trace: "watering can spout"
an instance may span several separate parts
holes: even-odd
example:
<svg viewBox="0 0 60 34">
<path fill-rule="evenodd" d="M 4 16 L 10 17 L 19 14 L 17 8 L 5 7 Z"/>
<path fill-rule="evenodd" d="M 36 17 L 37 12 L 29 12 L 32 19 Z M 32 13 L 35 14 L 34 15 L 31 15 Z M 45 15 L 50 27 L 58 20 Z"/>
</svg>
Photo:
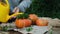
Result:
<svg viewBox="0 0 60 34">
<path fill-rule="evenodd" d="M 15 13 L 11 15 L 6 16 L 8 17 L 7 18 L 6 22 L 11 18 L 14 16 L 17 16 L 19 14 L 25 14 L 23 13 Z"/>
</svg>

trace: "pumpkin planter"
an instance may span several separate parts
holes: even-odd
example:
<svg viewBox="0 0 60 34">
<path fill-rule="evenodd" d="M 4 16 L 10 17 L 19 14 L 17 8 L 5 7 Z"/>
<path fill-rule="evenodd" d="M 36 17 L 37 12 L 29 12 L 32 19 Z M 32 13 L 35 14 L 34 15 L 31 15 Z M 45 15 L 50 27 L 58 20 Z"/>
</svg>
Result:
<svg viewBox="0 0 60 34">
<path fill-rule="evenodd" d="M 21 28 L 31 26 L 32 21 L 28 19 L 28 14 L 21 14 L 23 15 L 18 15 L 16 21 L 15 20 L 16 27 Z"/>
<path fill-rule="evenodd" d="M 48 26 L 48 21 L 43 19 L 39 19 L 37 20 L 36 21 L 36 25 L 39 26 Z"/>
</svg>

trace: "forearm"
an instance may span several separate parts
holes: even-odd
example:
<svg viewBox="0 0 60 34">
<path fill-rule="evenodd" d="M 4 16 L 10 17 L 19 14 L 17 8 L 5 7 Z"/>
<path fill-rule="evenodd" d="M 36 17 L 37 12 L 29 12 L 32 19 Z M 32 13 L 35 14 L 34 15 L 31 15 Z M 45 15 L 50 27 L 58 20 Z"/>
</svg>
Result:
<svg viewBox="0 0 60 34">
<path fill-rule="evenodd" d="M 17 7 L 23 12 L 25 12 L 26 8 L 29 8 L 31 3 L 33 2 L 30 0 L 25 0 L 21 2 Z"/>
</svg>

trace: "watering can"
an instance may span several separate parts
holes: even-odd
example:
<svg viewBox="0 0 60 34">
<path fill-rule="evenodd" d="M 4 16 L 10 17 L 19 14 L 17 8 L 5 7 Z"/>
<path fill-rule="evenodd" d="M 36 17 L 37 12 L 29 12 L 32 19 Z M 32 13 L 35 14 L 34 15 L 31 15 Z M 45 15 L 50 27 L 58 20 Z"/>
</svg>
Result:
<svg viewBox="0 0 60 34">
<path fill-rule="evenodd" d="M 8 0 L 4 0 L 6 1 L 6 4 L 5 4 L 2 2 L 0 2 L 0 22 L 5 23 L 13 16 L 17 16 L 19 14 L 24 14 L 22 13 L 15 13 L 11 15 L 9 15 L 10 10 L 10 6 L 8 2 Z"/>
</svg>

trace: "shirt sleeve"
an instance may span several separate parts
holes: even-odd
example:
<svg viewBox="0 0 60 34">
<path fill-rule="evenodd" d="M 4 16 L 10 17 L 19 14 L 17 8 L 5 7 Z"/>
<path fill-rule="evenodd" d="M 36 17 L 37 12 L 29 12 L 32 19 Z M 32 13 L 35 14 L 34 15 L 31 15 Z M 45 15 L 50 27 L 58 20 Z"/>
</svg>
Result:
<svg viewBox="0 0 60 34">
<path fill-rule="evenodd" d="M 23 0 L 17 7 L 23 12 L 25 12 L 26 8 L 29 8 L 31 3 L 33 2 L 30 0 Z"/>
<path fill-rule="evenodd" d="M 14 8 L 13 3 L 13 1 L 12 0 L 8 0 L 8 1 L 10 5 L 10 12 L 12 12 Z"/>
<path fill-rule="evenodd" d="M 8 0 L 10 7 L 10 11 L 13 12 L 13 9 L 18 5 L 20 0 Z"/>
</svg>

